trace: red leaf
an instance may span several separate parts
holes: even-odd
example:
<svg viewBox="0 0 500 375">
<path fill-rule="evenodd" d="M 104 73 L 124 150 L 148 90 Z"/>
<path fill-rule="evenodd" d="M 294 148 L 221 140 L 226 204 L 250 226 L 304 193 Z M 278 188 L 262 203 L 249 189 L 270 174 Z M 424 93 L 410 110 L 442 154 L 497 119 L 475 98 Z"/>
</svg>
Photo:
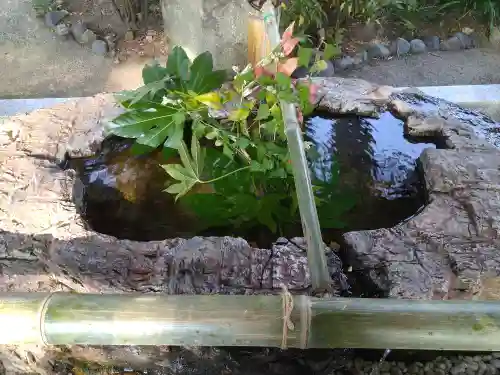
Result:
<svg viewBox="0 0 500 375">
<path fill-rule="evenodd" d="M 291 54 L 299 42 L 299 38 L 293 38 L 294 22 L 292 22 L 292 24 L 287 28 L 283 34 L 281 42 L 282 49 L 285 56 L 287 56 Z"/>
<path fill-rule="evenodd" d="M 290 77 L 292 73 L 297 69 L 298 65 L 298 58 L 291 58 L 278 65 L 278 72 L 280 72 L 285 74 Z"/>
</svg>

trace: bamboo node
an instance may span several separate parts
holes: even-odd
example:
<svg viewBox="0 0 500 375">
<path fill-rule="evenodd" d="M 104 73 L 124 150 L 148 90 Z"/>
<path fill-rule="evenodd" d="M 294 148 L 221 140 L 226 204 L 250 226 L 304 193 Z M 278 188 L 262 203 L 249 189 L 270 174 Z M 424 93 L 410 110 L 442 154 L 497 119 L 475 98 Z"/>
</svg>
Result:
<svg viewBox="0 0 500 375">
<path fill-rule="evenodd" d="M 287 286 L 282 286 L 283 292 L 282 296 L 283 306 L 283 333 L 282 340 L 281 349 L 287 349 L 288 335 L 288 330 L 293 331 L 295 328 L 294 324 L 291 319 L 291 315 L 294 307 L 293 297 L 286 287 Z"/>
</svg>

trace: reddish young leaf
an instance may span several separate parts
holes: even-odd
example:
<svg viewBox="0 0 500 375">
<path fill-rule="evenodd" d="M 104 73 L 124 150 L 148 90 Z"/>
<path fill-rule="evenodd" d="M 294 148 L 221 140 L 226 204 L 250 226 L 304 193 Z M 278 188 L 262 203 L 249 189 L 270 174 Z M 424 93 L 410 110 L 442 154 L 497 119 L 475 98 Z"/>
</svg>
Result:
<svg viewBox="0 0 500 375">
<path fill-rule="evenodd" d="M 287 76 L 291 76 L 293 72 L 297 69 L 298 65 L 298 58 L 291 58 L 278 65 L 278 72 L 280 72 L 287 75 Z"/>
<path fill-rule="evenodd" d="M 293 38 L 294 22 L 292 22 L 292 24 L 287 28 L 283 34 L 281 42 L 282 49 L 285 56 L 287 56 L 291 54 L 299 42 L 299 38 Z"/>
</svg>

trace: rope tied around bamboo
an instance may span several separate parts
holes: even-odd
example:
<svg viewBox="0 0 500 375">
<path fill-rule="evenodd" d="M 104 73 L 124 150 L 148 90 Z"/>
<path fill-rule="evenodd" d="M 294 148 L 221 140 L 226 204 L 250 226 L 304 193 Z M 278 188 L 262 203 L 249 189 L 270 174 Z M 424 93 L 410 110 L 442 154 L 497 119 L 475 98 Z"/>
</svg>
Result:
<svg viewBox="0 0 500 375">
<path fill-rule="evenodd" d="M 284 285 L 282 288 L 283 314 L 283 334 L 281 346 L 281 349 L 288 349 L 288 331 L 295 331 L 295 325 L 291 318 L 294 307 L 294 297 Z M 310 305 L 308 302 L 305 306 L 301 306 L 300 311 L 300 327 L 299 348 L 304 349 L 308 347 L 308 336 L 310 331 L 311 319 L 311 314 Z"/>
</svg>

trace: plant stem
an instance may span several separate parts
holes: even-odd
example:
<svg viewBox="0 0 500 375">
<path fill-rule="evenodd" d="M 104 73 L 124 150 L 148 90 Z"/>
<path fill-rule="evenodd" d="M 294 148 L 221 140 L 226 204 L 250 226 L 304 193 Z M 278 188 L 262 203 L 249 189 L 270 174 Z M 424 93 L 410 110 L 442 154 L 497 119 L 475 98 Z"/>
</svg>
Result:
<svg viewBox="0 0 500 375">
<path fill-rule="evenodd" d="M 215 178 L 211 180 L 203 181 L 199 180 L 198 182 L 202 184 L 206 184 L 215 182 L 223 179 L 231 175 L 239 172 L 250 168 L 250 166 L 246 166 L 230 172 L 222 176 Z"/>
</svg>

